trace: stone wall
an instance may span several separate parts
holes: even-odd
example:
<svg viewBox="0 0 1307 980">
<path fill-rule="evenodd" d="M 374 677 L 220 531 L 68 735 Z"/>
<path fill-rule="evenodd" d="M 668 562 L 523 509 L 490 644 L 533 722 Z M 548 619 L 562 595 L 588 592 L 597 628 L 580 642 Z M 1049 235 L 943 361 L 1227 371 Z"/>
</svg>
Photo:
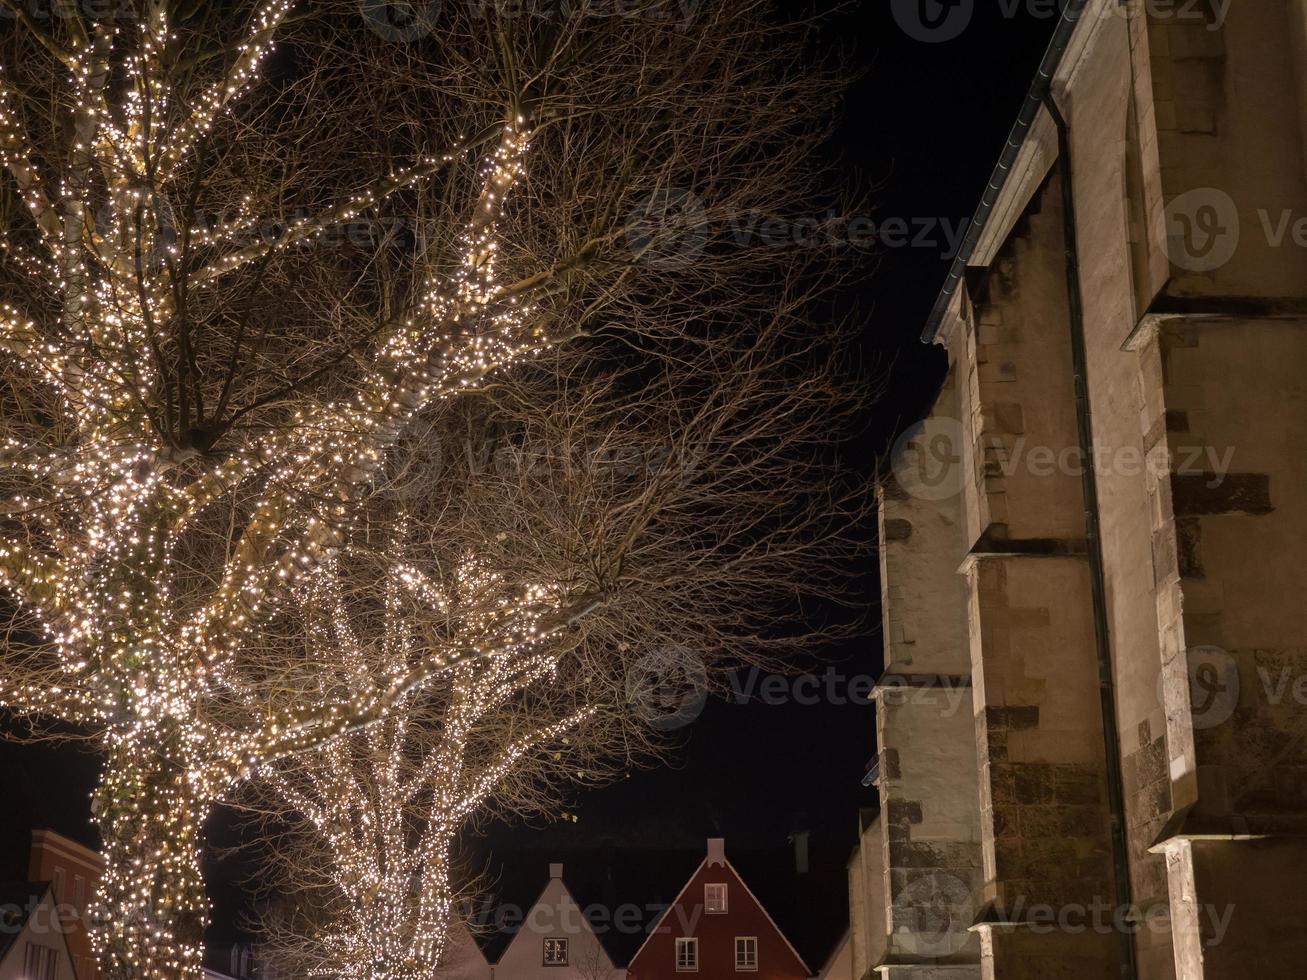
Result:
<svg viewBox="0 0 1307 980">
<path fill-rule="evenodd" d="M 1125 930 L 1134 933 L 1132 972 L 1142 980 L 1226 980 L 1299 976 L 1307 950 L 1294 917 L 1307 882 L 1307 596 L 1298 558 L 1307 542 L 1307 34 L 1307 0 L 1230 1 L 1171 5 L 1091 0 L 1052 88 L 1070 128 L 1071 159 L 1030 166 L 999 203 L 1002 240 L 983 241 L 944 323 L 950 376 L 922 430 L 902 443 L 881 514 L 887 674 L 878 697 L 888 968 L 928 915 L 960 904 L 936 894 L 919 908 L 895 899 L 914 881 L 967 863 L 968 826 L 979 834 L 974 953 L 986 978 L 1119 977 Z M 1066 285 L 1061 189 L 1068 174 L 1074 182 L 1089 412 L 1116 746 L 1124 805 L 1126 868 L 1113 865 L 1107 758 L 1087 542 Z M 943 679 L 970 686 L 972 712 L 966 731 L 945 716 Z M 948 775 L 974 757 L 974 819 L 962 810 Z M 954 469 L 923 484 L 904 460 L 947 459 Z M 924 695 L 895 705 L 884 698 L 907 684 Z M 1116 907 L 1117 880 L 1127 883 L 1130 905 Z M 1047 147 L 1049 119 L 1036 126 Z"/>
</svg>

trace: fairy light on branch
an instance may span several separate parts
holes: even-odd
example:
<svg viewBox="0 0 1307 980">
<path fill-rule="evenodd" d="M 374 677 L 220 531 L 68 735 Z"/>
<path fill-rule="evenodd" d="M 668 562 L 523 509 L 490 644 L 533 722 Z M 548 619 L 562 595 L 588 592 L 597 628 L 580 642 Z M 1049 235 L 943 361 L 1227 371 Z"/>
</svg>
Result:
<svg viewBox="0 0 1307 980">
<path fill-rule="evenodd" d="M 179 39 L 162 3 L 147 4 L 141 20 L 104 19 L 74 41 L 62 61 L 66 143 L 57 157 L 34 163 L 33 142 L 6 74 L 0 71 L 0 157 L 36 227 L 38 252 L 5 236 L 0 256 L 36 287 L 42 300 L 29 310 L 0 304 L 0 349 L 22 373 L 39 413 L 7 420 L 0 438 L 0 584 L 35 624 L 40 654 L 17 661 L 0 652 L 0 704 L 18 714 L 61 718 L 94 728 L 107 763 L 93 802 L 108 862 L 102 892 L 107 911 L 93 937 L 109 975 L 140 980 L 198 980 L 206 905 L 198 858 L 202 827 L 212 801 L 260 765 L 384 719 L 444 670 L 498 649 L 473 649 L 398 666 L 373 681 L 235 728 L 215 721 L 208 711 L 239 683 L 241 653 L 271 612 L 273 594 L 326 573 L 349 528 L 349 502 L 371 479 L 399 434 L 423 407 L 545 346 L 528 306 L 502 296 L 494 278 L 497 218 L 523 171 L 531 133 L 523 117 L 505 122 L 479 176 L 454 273 L 426 281 L 421 305 L 375 340 L 353 394 L 325 403 L 303 395 L 278 430 L 231 441 L 217 454 L 163 423 L 169 382 L 160 353 L 186 330 L 185 289 L 216 288 L 260 259 L 283 252 L 421 182 L 456 160 L 470 142 L 416 160 L 273 235 L 238 246 L 241 233 L 268 219 L 246 195 L 218 226 L 174 229 L 203 257 L 176 282 L 178 247 L 168 236 L 184 173 L 199 144 L 253 85 L 293 4 L 289 0 L 260 3 L 243 37 L 214 80 L 186 101 L 173 76 Z M 238 497 L 248 503 L 218 564 L 200 577 L 217 584 L 198 600 L 187 540 L 214 507 Z M 495 642 L 510 646 L 531 640 L 510 631 Z M 340 502 L 319 514 L 320 500 Z"/>
<path fill-rule="evenodd" d="M 421 644 L 418 633 L 446 633 L 451 649 L 473 645 L 490 652 L 484 657 L 463 662 L 441 674 L 438 684 L 404 699 L 389 722 L 326 745 L 322 750 L 265 771 L 264 780 L 304 821 L 328 856 L 332 917 L 319 941 L 318 958 L 304 967 L 307 976 L 349 976 L 367 980 L 424 980 L 438 970 L 453 912 L 454 883 L 451 851 L 458 832 L 525 760 L 552 750 L 596 713 L 594 705 L 568 711 L 553 720 L 531 725 L 486 756 L 482 729 L 493 715 L 511 716 L 513 700 L 555 678 L 560 652 L 549 644 L 548 617 L 560 609 L 553 591 L 537 585 L 515 588 L 471 555 L 458 563 L 448 584 L 437 582 L 398 555 L 390 566 L 381 636 L 360 638 L 350 625 L 351 610 L 338 583 L 320 575 L 300 592 L 300 611 L 316 641 L 328 644 L 342 683 L 355 684 L 368 675 L 382 679 L 401 674 Z M 431 710 L 439 704 L 439 722 L 422 721 L 414 709 Z"/>
</svg>

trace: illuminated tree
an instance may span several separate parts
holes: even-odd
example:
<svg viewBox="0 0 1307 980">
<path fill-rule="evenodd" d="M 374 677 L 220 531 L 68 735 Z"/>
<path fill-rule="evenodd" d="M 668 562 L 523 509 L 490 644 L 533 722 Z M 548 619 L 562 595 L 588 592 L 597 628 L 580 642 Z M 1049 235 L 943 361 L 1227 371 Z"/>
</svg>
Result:
<svg viewBox="0 0 1307 980">
<path fill-rule="evenodd" d="M 315 578 L 281 619 L 277 651 L 302 644 L 302 676 L 362 688 L 428 660 L 459 663 L 411 694 L 380 724 L 264 770 L 240 798 L 266 862 L 256 876 L 279 900 L 259 922 L 268 961 L 292 976 L 408 980 L 436 976 L 460 880 L 453 860 L 461 832 L 492 815 L 557 814 L 570 795 L 659 755 L 667 731 L 687 724 L 728 667 L 779 666 L 842 628 L 794 624 L 792 608 L 809 598 L 840 599 L 852 551 L 856 497 L 841 495 L 833 469 L 811 458 L 848 406 L 830 365 L 767 324 L 723 361 L 725 340 L 711 354 L 678 358 L 676 381 L 570 377 L 549 397 L 540 390 L 544 364 L 463 402 L 436 427 L 419 427 L 387 460 L 399 476 L 377 491 L 372 506 L 407 516 L 375 523 L 392 531 L 342 562 L 340 575 Z M 291 822 L 289 837 L 266 832 Z M 297 690 L 279 673 L 274 686 Z"/>
<path fill-rule="evenodd" d="M 693 25 L 585 14 L 513 18 L 485 8 L 451 13 L 431 35 L 406 41 L 367 28 L 355 4 L 259 2 L 238 32 L 220 4 L 133 0 L 99 21 L 65 3 L 58 17 L 37 21 L 15 2 L 0 74 L 0 296 L 0 576 L 11 620 L 0 656 L 0 705 L 32 725 L 65 724 L 98 743 L 105 766 L 93 803 L 107 861 L 96 941 L 111 980 L 197 977 L 206 906 L 198 859 L 202 824 L 213 802 L 256 768 L 382 719 L 431 680 L 485 651 L 440 652 L 350 689 L 330 685 L 292 700 L 269 695 L 261 634 L 287 595 L 338 565 L 378 468 L 416 415 L 557 344 L 625 335 L 629 357 L 699 344 L 768 315 L 808 261 L 765 242 L 718 248 L 708 231 L 737 215 L 768 213 L 805 197 L 813 184 L 801 166 L 830 97 L 825 76 L 793 77 L 796 41 L 746 0 L 723 4 Z M 668 206 L 690 215 L 689 225 L 668 226 Z"/>
</svg>

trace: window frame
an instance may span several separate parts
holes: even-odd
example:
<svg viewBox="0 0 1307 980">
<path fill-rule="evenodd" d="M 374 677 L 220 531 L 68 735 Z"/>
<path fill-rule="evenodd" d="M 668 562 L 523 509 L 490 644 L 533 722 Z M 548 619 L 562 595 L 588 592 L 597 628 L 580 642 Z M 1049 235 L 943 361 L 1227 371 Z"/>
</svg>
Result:
<svg viewBox="0 0 1307 980">
<path fill-rule="evenodd" d="M 58 954 L 56 950 L 41 943 L 28 941 L 24 953 L 24 972 L 30 980 L 56 980 L 58 973 Z"/>
<path fill-rule="evenodd" d="M 542 939 L 542 965 L 546 967 L 565 967 L 570 965 L 570 946 L 569 937 L 553 936 L 547 936 Z M 549 953 L 549 943 L 558 943 L 562 953 L 562 960 L 551 960 Z"/>
<path fill-rule="evenodd" d="M 759 968 L 758 941 L 758 936 L 735 936 L 735 972 L 757 972 Z M 741 943 L 752 944 L 746 949 L 751 949 L 752 955 L 752 965 L 741 965 Z"/>
<path fill-rule="evenodd" d="M 706 914 L 729 914 L 729 891 L 728 884 L 724 882 L 710 882 L 704 884 L 704 910 Z M 710 895 L 710 889 L 720 889 L 721 903 L 721 908 L 714 908 Z"/>
<path fill-rule="evenodd" d="M 699 959 L 698 955 L 699 943 L 698 937 L 676 937 L 674 945 L 674 956 L 675 970 L 679 973 L 698 972 L 699 966 Z M 682 948 L 692 951 L 692 965 L 682 965 Z"/>
</svg>

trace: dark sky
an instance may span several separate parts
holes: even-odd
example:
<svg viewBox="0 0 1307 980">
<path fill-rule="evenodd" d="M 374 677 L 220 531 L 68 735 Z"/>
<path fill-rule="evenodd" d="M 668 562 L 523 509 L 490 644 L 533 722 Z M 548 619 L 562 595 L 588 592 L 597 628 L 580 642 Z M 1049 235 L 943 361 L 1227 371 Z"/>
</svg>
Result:
<svg viewBox="0 0 1307 980">
<path fill-rule="evenodd" d="M 471 853 L 498 881 L 501 900 L 526 905 L 545 881 L 547 862 L 564 860 L 581 904 L 669 901 L 702 856 L 703 838 L 724 835 L 731 855 L 815 970 L 847 921 L 843 865 L 856 838 L 858 809 L 876 802 L 860 781 L 874 747 L 874 717 L 864 692 L 881 667 L 880 636 L 870 629 L 866 636 L 828 653 L 829 668 L 848 678 L 863 678 L 851 699 L 848 682 L 835 685 L 833 700 L 823 680 L 814 703 L 765 704 L 713 700 L 683 733 L 683 743 L 667 768 L 637 772 L 619 784 L 590 792 L 568 808 L 579 820 L 565 826 L 493 827 Z M 867 365 L 881 364 L 886 394 L 870 410 L 867 432 L 844 449 L 848 465 L 866 474 L 897 430 L 924 414 L 944 367 L 943 355 L 917 340 L 957 242 L 982 191 L 1054 25 L 1041 4 L 994 0 L 942 0 L 960 18 L 972 8 L 970 23 L 947 41 L 922 41 L 921 30 L 904 30 L 920 7 L 937 14 L 940 0 L 864 0 L 831 14 L 824 43 L 841 46 L 862 74 L 849 96 L 829 153 L 852 186 L 870 191 L 872 220 L 903 219 L 920 246 L 884 244 L 867 282 L 849 300 L 863 326 L 862 347 Z M 84 753 L 5 745 L 0 752 L 8 796 L 0 829 L 0 876 L 22 872 L 13 868 L 30 825 L 49 825 L 94 844 L 86 808 L 96 764 Z M 236 899 L 226 869 L 214 868 L 215 942 L 228 942 Z M 869 624 L 878 623 L 874 549 L 868 541 L 865 574 Z M 810 871 L 796 875 L 790 838 L 796 831 L 810 834 Z M 631 944 L 619 937 L 609 944 L 620 956 Z"/>
<path fill-rule="evenodd" d="M 875 807 L 877 795 L 860 782 L 874 749 L 874 714 L 864 695 L 882 665 L 875 551 L 869 541 L 865 562 L 869 633 L 829 652 L 827 667 L 847 679 L 831 688 L 822 678 L 815 704 L 711 701 L 685 733 L 685 742 L 668 767 L 634 774 L 618 785 L 589 792 L 574 808 L 578 823 L 537 829 L 497 828 L 489 834 L 489 863 L 505 902 L 528 904 L 543 885 L 548 861 L 567 861 L 566 876 L 581 905 L 652 901 L 662 887 L 676 891 L 700 861 L 706 836 L 725 836 L 728 853 L 815 970 L 848 923 L 844 866 L 856 838 L 859 807 Z M 907 222 L 909 239 L 929 237 L 921 247 L 883 242 L 869 280 L 850 300 L 863 327 L 862 348 L 867 366 L 879 365 L 884 395 L 871 409 L 867 432 L 845 448 L 847 464 L 866 474 L 900 429 L 925 414 L 946 366 L 943 353 L 918 341 L 951 259 L 999 154 L 1055 24 L 1037 5 L 991 0 L 944 0 L 944 5 L 972 11 L 969 25 L 949 41 L 924 42 L 901 27 L 898 17 L 937 0 L 865 0 L 831 14 L 826 43 L 841 45 L 862 74 L 849 96 L 829 152 L 848 181 L 870 191 L 871 217 L 879 225 L 896 218 Z M 790 838 L 796 831 L 809 833 L 810 871 L 797 876 Z M 623 937 L 605 937 L 618 955 L 631 947 Z"/>
<path fill-rule="evenodd" d="M 821 676 L 815 703 L 713 700 L 684 732 L 684 743 L 666 768 L 639 772 L 619 784 L 590 792 L 571 807 L 579 822 L 542 828 L 501 827 L 491 830 L 484 853 L 502 901 L 528 906 L 547 878 L 547 862 L 562 860 L 580 905 L 669 901 L 701 859 L 706 836 L 724 836 L 728 853 L 815 970 L 848 923 L 844 865 L 857 836 L 859 808 L 876 806 L 876 794 L 860 782 L 874 749 L 874 714 L 864 694 L 882 666 L 875 550 L 869 541 L 865 564 L 869 633 L 830 652 L 820 674 L 832 670 L 846 679 L 832 686 Z M 868 281 L 849 301 L 863 327 L 862 354 L 886 391 L 870 411 L 867 431 L 845 448 L 846 463 L 866 475 L 900 429 L 925 414 L 946 366 L 943 352 L 918 340 L 952 257 L 950 242 L 959 242 L 999 154 L 1054 27 L 1053 19 L 1006 0 L 945 0 L 945 7 L 974 8 L 969 26 L 948 42 L 923 42 L 900 27 L 896 14 L 937 0 L 867 0 L 831 14 L 826 43 L 841 45 L 862 74 L 849 96 L 829 152 L 848 181 L 870 191 L 871 217 L 880 226 L 895 218 L 907 221 L 909 241 L 924 234 L 929 244 L 897 246 L 891 221 Z M 791 834 L 809 833 L 810 871 L 796 875 Z M 632 948 L 629 937 L 604 937 L 617 956 Z"/>
</svg>

